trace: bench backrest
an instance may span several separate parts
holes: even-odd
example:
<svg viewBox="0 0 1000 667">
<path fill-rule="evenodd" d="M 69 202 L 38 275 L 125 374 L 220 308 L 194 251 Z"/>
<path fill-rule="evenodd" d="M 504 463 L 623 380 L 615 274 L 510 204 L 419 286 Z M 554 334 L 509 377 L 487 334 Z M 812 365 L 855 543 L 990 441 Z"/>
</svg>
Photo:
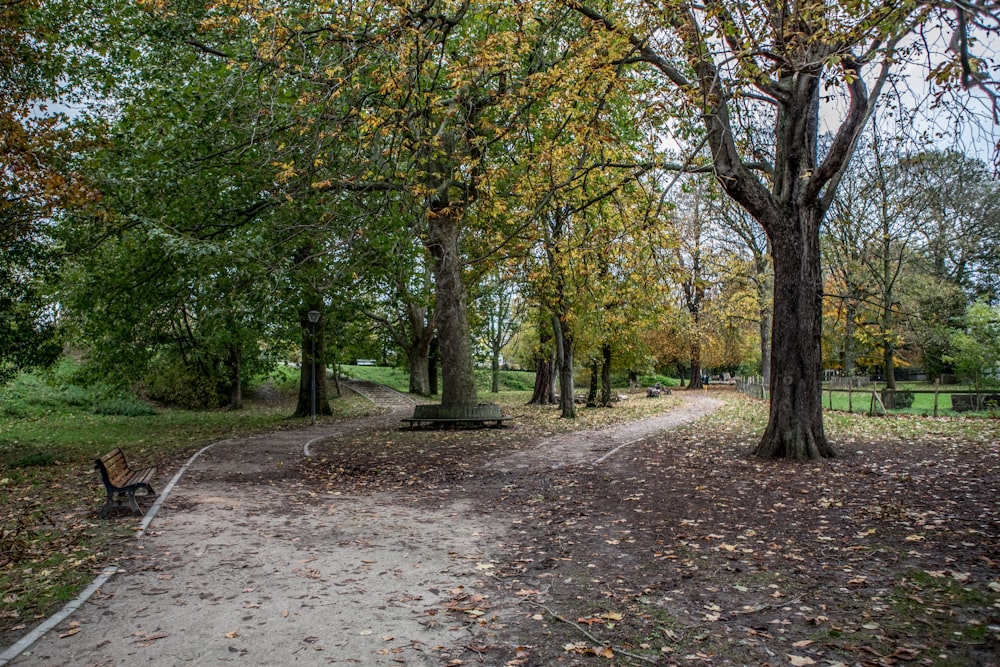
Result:
<svg viewBox="0 0 1000 667">
<path fill-rule="evenodd" d="M 95 466 L 107 480 L 113 482 L 122 478 L 130 472 L 123 453 L 120 448 L 116 448 L 95 461 Z"/>
</svg>

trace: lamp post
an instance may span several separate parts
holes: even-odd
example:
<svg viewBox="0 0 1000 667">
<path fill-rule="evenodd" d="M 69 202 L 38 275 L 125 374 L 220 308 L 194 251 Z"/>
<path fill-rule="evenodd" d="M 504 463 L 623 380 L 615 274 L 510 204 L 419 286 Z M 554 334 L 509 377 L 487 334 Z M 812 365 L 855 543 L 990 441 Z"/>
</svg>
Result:
<svg viewBox="0 0 1000 667">
<path fill-rule="evenodd" d="M 312 342 L 311 367 L 311 423 L 315 425 L 316 419 L 316 325 L 320 316 L 320 312 L 316 310 L 310 310 L 307 314 L 308 319 L 311 324 L 312 334 L 311 338 Z"/>
</svg>

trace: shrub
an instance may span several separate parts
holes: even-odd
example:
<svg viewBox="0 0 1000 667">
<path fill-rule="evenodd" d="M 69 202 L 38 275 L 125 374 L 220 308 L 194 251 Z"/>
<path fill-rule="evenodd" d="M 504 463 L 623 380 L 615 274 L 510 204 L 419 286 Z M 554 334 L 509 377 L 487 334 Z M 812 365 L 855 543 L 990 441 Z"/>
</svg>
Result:
<svg viewBox="0 0 1000 667">
<path fill-rule="evenodd" d="M 882 391 L 883 403 L 887 409 L 907 409 L 911 407 L 914 401 L 914 395 L 912 391 L 902 390 L 891 390 L 887 389 Z"/>
<path fill-rule="evenodd" d="M 641 386 L 646 387 L 654 386 L 658 382 L 665 387 L 676 387 L 680 385 L 679 379 L 658 374 L 652 374 L 648 375 L 644 375 L 639 378 Z"/>
<path fill-rule="evenodd" d="M 211 372 L 207 376 L 191 364 L 186 364 L 176 356 L 165 355 L 156 361 L 146 377 L 146 387 L 148 395 L 153 400 L 190 409 L 218 408 L 225 405 L 227 398 L 220 389 L 222 385 L 221 379 Z"/>
<path fill-rule="evenodd" d="M 95 414 L 103 415 L 126 416 L 130 417 L 155 415 L 156 411 L 151 405 L 133 397 L 114 397 L 102 400 L 95 404 L 93 408 Z"/>
</svg>

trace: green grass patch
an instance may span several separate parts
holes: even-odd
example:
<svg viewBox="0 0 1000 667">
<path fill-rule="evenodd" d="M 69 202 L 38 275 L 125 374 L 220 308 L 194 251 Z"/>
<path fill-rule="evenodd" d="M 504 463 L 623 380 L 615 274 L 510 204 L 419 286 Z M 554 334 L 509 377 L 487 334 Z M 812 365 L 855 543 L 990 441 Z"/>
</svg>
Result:
<svg viewBox="0 0 1000 667">
<path fill-rule="evenodd" d="M 143 401 L 129 397 L 118 397 L 116 398 L 111 398 L 100 401 L 94 405 L 93 412 L 98 415 L 112 415 L 132 417 L 143 416 L 151 416 L 157 414 L 153 406 Z"/>
<path fill-rule="evenodd" d="M 1000 420 L 989 420 L 960 417 L 939 418 L 903 413 L 871 418 L 867 413 L 830 411 L 824 411 L 824 430 L 835 446 L 838 441 L 859 440 L 881 441 L 886 440 L 908 441 L 926 437 L 951 439 L 991 446 L 1000 440 Z M 768 407 L 766 403 L 737 393 L 717 395 L 726 400 L 726 406 L 699 421 L 696 429 L 704 427 L 714 432 L 727 434 L 733 443 L 747 447 L 753 447 L 762 435 L 768 421 Z"/>
<path fill-rule="evenodd" d="M 872 389 L 859 389 L 849 392 L 843 389 L 830 392 L 828 388 L 824 388 L 822 400 L 823 407 L 828 410 L 846 412 L 867 413 L 872 410 Z M 906 383 L 897 385 L 897 392 L 908 393 L 912 398 L 912 402 L 890 410 L 890 413 L 929 416 L 935 415 L 935 403 L 934 384 Z M 998 417 L 998 411 L 989 407 L 979 412 L 960 412 L 953 410 L 952 391 L 970 391 L 971 387 L 953 385 L 938 390 L 936 399 L 937 405 L 936 410 L 937 416 Z M 879 387 L 878 391 L 880 396 L 884 387 Z M 877 403 L 874 409 L 880 413 Z M 908 399 L 901 402 L 908 403 Z"/>
<path fill-rule="evenodd" d="M 401 367 L 340 365 L 340 371 L 343 376 L 352 379 L 373 382 L 385 385 L 405 393 L 409 391 L 409 377 L 408 370 Z"/>
</svg>

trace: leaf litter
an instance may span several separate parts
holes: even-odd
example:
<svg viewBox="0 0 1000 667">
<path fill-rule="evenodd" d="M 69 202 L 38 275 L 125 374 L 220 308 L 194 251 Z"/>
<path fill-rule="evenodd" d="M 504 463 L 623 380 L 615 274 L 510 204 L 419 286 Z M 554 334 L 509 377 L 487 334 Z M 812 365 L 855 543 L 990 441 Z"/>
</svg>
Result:
<svg viewBox="0 0 1000 667">
<path fill-rule="evenodd" d="M 363 436 L 342 442 L 303 470 L 307 478 L 328 492 L 406 491 L 431 504 L 459 497 L 508 528 L 501 555 L 493 554 L 481 572 L 491 575 L 496 594 L 514 599 L 520 611 L 498 635 L 517 637 L 477 652 L 483 665 L 655 664 L 997 665 L 1000 652 L 1000 432 L 997 422 L 962 423 L 912 419 L 831 419 L 827 429 L 840 457 L 811 464 L 755 460 L 748 456 L 766 418 L 760 404 L 730 395 L 724 408 L 710 418 L 636 442 L 605 461 L 552 469 L 541 452 L 538 466 L 499 471 L 488 463 L 509 453 L 530 451 L 540 441 L 524 428 L 432 432 L 396 434 L 390 445 Z M 445 609 L 454 614 L 487 609 L 457 595 Z"/>
<path fill-rule="evenodd" d="M 509 470 L 488 465 L 513 453 L 532 453 L 545 435 L 568 430 L 540 413 L 506 429 L 358 434 L 337 440 L 318 460 L 306 460 L 286 481 L 295 494 L 281 511 L 347 494 L 394 492 L 416 505 L 459 501 L 483 514 L 484 522 L 506 527 L 499 551 L 463 556 L 493 591 L 454 589 L 440 611 L 480 627 L 488 623 L 492 642 L 470 643 L 460 663 L 517 666 L 614 664 L 700 665 L 789 664 L 858 665 L 996 665 L 1000 647 L 1000 429 L 996 421 L 900 419 L 829 418 L 828 431 L 841 457 L 813 464 L 756 461 L 747 456 L 767 417 L 759 404 L 730 395 L 723 410 L 705 420 L 635 442 L 605 460 L 553 468 L 544 451 L 537 451 L 536 465 Z M 515 612 L 499 622 L 493 612 L 503 599 L 513 600 Z M 598 424 L 622 419 L 613 408 L 592 419 Z M 135 639 L 147 645 L 165 636 L 152 634 Z M 46 576 L 40 559 L 36 576 Z"/>
</svg>

